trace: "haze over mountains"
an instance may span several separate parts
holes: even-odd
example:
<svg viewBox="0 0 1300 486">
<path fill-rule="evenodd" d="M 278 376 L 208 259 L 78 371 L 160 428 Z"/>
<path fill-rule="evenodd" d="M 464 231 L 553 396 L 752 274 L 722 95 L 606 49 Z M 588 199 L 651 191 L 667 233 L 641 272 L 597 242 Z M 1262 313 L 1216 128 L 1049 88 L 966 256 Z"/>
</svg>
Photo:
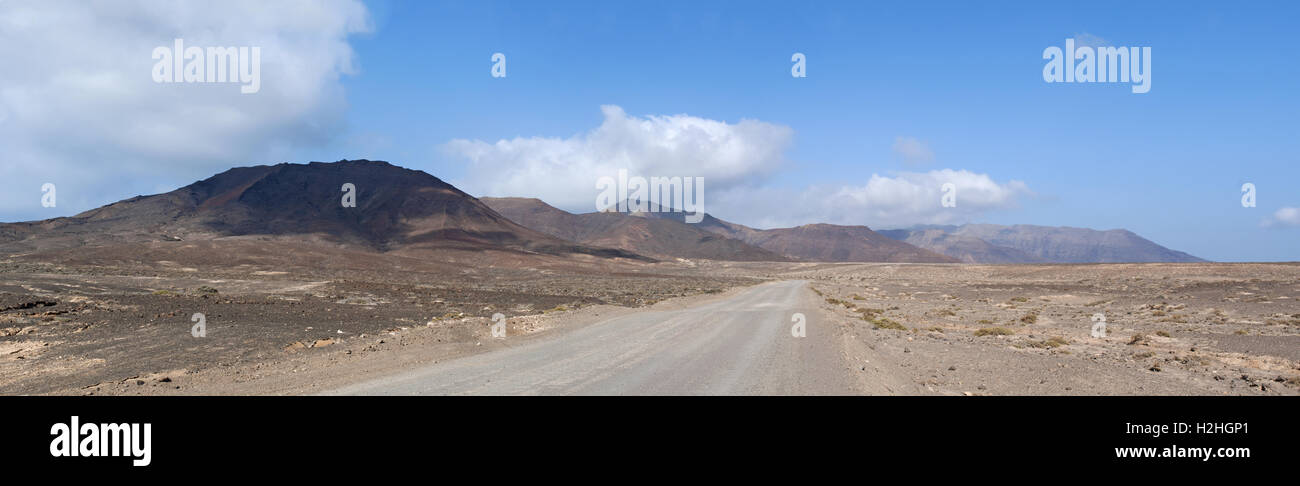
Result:
<svg viewBox="0 0 1300 486">
<path fill-rule="evenodd" d="M 1133 262 L 1202 262 L 1207 261 L 1185 253 L 1164 247 L 1124 229 L 1116 229 L 1103 231 L 1083 228 L 1019 225 L 1007 226 L 987 224 L 970 224 L 959 226 L 920 226 L 909 229 L 883 230 L 881 234 L 947 255 L 967 263 L 1110 263 Z"/>
<path fill-rule="evenodd" d="M 983 225 L 934 226 L 876 232 L 865 226 L 810 224 L 791 228 L 755 229 L 707 215 L 698 224 L 685 223 L 685 213 L 667 211 L 570 213 L 529 198 L 475 198 L 425 172 L 401 168 L 382 161 L 355 160 L 331 163 L 285 164 L 235 168 L 165 194 L 134 197 L 72 216 L 32 222 L 0 224 L 0 251 L 16 254 L 175 241 L 259 241 L 321 244 L 373 252 L 420 250 L 494 251 L 560 256 L 573 254 L 642 260 L 701 259 L 735 261 L 770 261 L 970 263 L 1198 262 L 1199 258 L 1163 247 L 1125 230 Z M 355 208 L 341 205 L 344 183 L 356 187 Z"/>
</svg>

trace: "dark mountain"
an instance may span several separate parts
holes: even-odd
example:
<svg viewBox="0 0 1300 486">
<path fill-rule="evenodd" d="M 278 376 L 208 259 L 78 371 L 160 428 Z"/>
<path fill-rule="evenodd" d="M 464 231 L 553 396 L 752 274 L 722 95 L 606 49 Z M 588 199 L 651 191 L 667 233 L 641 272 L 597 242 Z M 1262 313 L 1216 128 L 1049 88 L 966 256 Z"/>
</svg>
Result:
<svg viewBox="0 0 1300 486">
<path fill-rule="evenodd" d="M 928 227 L 886 231 L 888 236 L 970 262 L 979 263 L 1032 263 L 1037 262 L 1070 263 L 1169 262 L 1201 262 L 1206 261 L 1186 253 L 1166 248 L 1126 230 L 1119 229 L 1103 231 L 1081 228 L 1022 225 L 1006 226 L 986 224 L 972 224 L 962 226 Z"/>
<path fill-rule="evenodd" d="M 686 223 L 679 218 L 683 213 L 659 212 L 639 212 L 635 213 L 601 212 L 574 214 L 553 207 L 538 199 L 526 198 L 496 198 L 484 197 L 482 201 L 504 216 L 534 230 L 571 241 L 590 245 L 617 248 L 644 255 L 660 258 L 682 258 L 739 261 L 789 261 L 786 257 L 745 243 L 741 241 L 703 230 L 695 224 Z"/>
<path fill-rule="evenodd" d="M 579 253 L 610 257 L 643 258 L 620 250 L 575 244 L 518 225 L 467 194 L 427 173 L 401 168 L 382 161 L 355 160 L 331 163 L 287 164 L 236 168 L 165 194 L 135 197 L 66 218 L 0 225 L 0 248 L 11 252 L 74 248 L 79 246 L 147 241 L 256 237 L 332 243 L 378 251 L 419 248 L 492 249 L 554 254 Z M 342 207 L 343 184 L 354 184 L 356 207 Z"/>
</svg>

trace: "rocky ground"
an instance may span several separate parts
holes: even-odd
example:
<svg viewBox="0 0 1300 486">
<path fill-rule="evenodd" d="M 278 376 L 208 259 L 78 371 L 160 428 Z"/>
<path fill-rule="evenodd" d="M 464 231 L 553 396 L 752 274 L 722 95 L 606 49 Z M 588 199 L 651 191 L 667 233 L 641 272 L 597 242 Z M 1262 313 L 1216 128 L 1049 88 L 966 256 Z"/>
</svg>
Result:
<svg viewBox="0 0 1300 486">
<path fill-rule="evenodd" d="M 1213 394 L 1266 395 L 1300 393 L 1300 264 L 1188 264 L 1027 265 L 997 266 L 963 265 L 814 265 L 788 273 L 809 280 L 825 302 L 823 308 L 850 338 L 847 348 L 864 373 L 876 373 L 894 385 L 885 392 L 981 395 L 1068 395 L 1091 394 L 1191 395 Z M 1092 337 L 1096 313 L 1105 316 L 1105 337 Z"/>
<path fill-rule="evenodd" d="M 866 393 L 985 395 L 1104 394 L 1300 394 L 1300 264 L 959 265 L 672 262 L 599 268 L 441 267 L 364 270 L 365 264 L 331 271 L 311 264 L 287 268 L 251 265 L 45 263 L 14 260 L 0 263 L 0 394 L 240 394 L 303 393 L 412 366 L 514 345 L 489 338 L 492 314 L 506 315 L 510 335 L 525 338 L 555 333 L 647 307 L 686 306 L 724 296 L 760 281 L 806 279 L 822 301 L 823 322 L 833 323 Z M 204 314 L 207 337 L 191 336 L 194 313 Z M 1106 337 L 1092 337 L 1094 314 L 1105 315 Z"/>
<path fill-rule="evenodd" d="M 641 272 L 656 265 L 633 266 L 636 272 L 569 273 L 541 270 L 477 268 L 473 274 L 411 271 L 397 273 L 345 271 L 333 276 L 316 272 L 207 268 L 78 267 L 64 265 L 0 262 L 0 394 L 209 393 L 217 388 L 186 388 L 186 377 L 200 373 L 219 375 L 236 382 L 247 382 L 258 370 L 297 354 L 309 354 L 361 344 L 357 352 L 376 352 L 414 328 L 421 343 L 450 346 L 434 353 L 454 354 L 472 351 L 489 333 L 490 317 L 498 312 L 508 317 L 511 334 L 527 334 L 551 327 L 556 317 L 587 308 L 635 309 L 676 297 L 713 294 L 758 281 L 752 278 L 681 275 L 676 267 L 660 272 Z M 205 337 L 192 336 L 195 314 L 203 314 Z M 250 387 L 220 390 L 233 393 L 259 393 L 271 391 Z"/>
</svg>

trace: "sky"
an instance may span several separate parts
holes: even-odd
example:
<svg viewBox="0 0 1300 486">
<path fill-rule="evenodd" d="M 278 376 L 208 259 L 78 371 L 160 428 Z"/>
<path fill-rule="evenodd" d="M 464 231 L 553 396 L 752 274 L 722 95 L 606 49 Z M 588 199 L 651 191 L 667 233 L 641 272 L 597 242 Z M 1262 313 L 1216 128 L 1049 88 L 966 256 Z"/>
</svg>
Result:
<svg viewBox="0 0 1300 486">
<path fill-rule="evenodd" d="M 1300 16 L 1296 2 L 1080 2 L 1052 5 L 1041 2 L 719 2 L 155 1 L 85 2 L 0 0 L 0 172 L 10 187 L 0 198 L 0 221 L 68 216 L 134 195 L 166 192 L 235 166 L 366 158 L 429 172 L 476 196 L 534 196 L 569 211 L 594 211 L 600 176 L 703 177 L 705 211 L 726 220 L 766 228 L 823 222 L 893 228 L 922 224 L 993 223 L 1128 229 L 1167 247 L 1216 261 L 1300 261 L 1300 158 L 1298 74 L 1291 33 Z M 189 46 L 257 46 L 261 53 L 259 92 L 243 94 L 236 83 L 156 83 L 154 50 L 180 37 Z M 1150 47 L 1150 91 L 1134 94 L 1131 83 L 1050 83 L 1044 80 L 1044 49 L 1065 47 L 1068 38 L 1080 45 Z M 57 205 L 43 207 L 44 183 L 56 184 Z M 793 54 L 803 53 L 805 77 L 792 77 Z M 955 187 L 955 208 L 940 204 L 947 183 Z M 1255 207 L 1244 207 L 1242 186 L 1254 184 Z M 504 77 L 493 77 L 494 53 L 504 54 Z"/>
</svg>

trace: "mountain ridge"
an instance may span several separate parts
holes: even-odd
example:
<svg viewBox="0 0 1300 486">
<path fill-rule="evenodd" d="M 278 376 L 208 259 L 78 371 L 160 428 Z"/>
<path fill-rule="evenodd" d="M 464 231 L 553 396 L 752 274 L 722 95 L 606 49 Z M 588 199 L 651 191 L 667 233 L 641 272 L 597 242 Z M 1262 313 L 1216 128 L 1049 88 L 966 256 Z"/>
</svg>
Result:
<svg viewBox="0 0 1300 486">
<path fill-rule="evenodd" d="M 1126 229 L 1098 230 L 1065 226 L 968 224 L 957 226 L 915 226 L 911 228 L 881 231 L 887 236 L 955 257 L 969 263 L 1100 263 L 1201 262 L 1208 261 L 1189 254 L 1159 245 Z"/>
</svg>

